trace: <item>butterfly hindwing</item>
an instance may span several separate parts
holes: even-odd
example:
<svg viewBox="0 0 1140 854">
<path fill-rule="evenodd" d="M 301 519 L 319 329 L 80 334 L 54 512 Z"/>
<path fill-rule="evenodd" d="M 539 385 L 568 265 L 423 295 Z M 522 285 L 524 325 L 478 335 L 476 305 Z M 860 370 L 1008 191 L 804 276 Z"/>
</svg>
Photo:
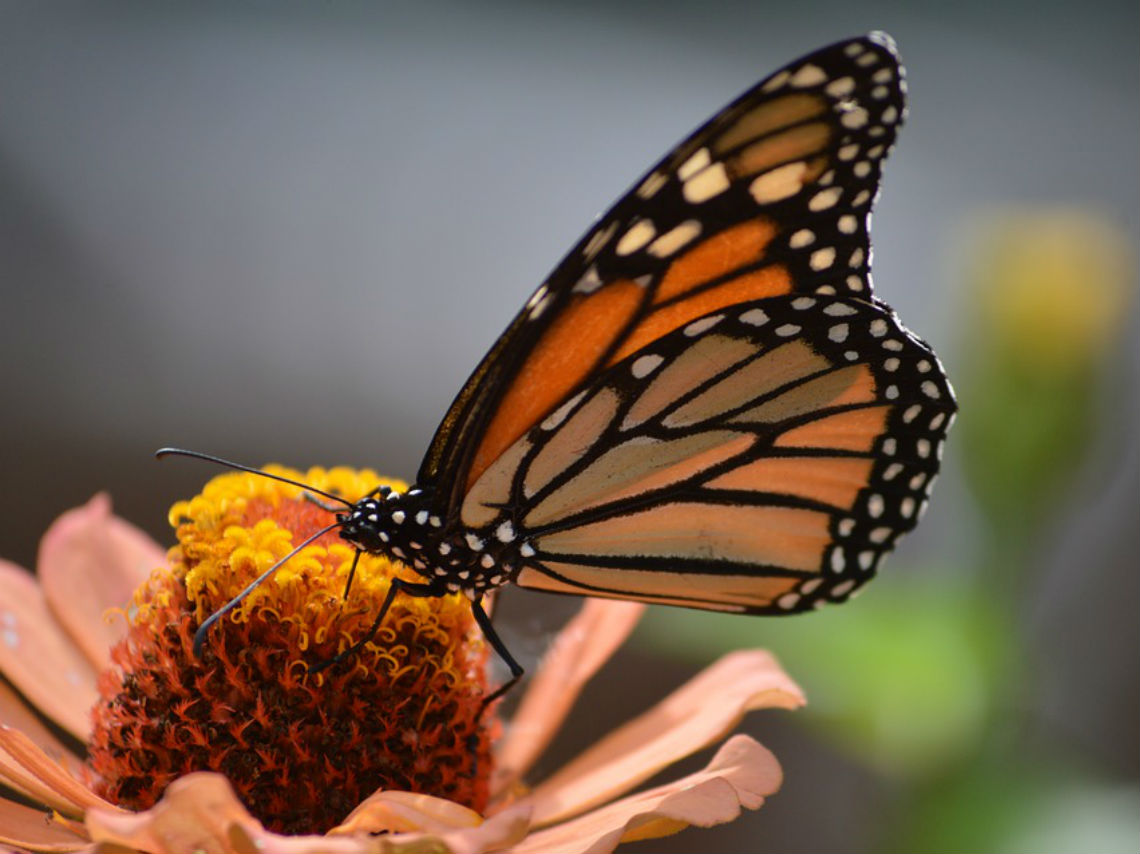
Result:
<svg viewBox="0 0 1140 854">
<path fill-rule="evenodd" d="M 904 80 L 888 37 L 874 34 L 822 49 L 786 67 L 741 96 L 663 158 L 578 243 L 523 308 L 468 381 L 444 419 L 420 468 L 419 483 L 437 486 L 437 508 L 452 523 L 465 493 L 521 436 L 568 401 L 597 374 L 674 331 L 716 311 L 752 301 L 791 294 L 857 294 L 870 299 L 868 224 L 884 160 L 904 112 Z"/>
<path fill-rule="evenodd" d="M 941 446 L 954 412 L 953 396 L 935 355 L 901 326 L 888 309 L 853 297 L 788 295 L 748 303 L 702 317 L 603 370 L 592 385 L 520 438 L 481 475 L 463 504 L 462 519 L 467 529 L 495 529 L 509 509 L 530 553 L 514 577 L 519 586 L 747 613 L 789 613 L 826 601 L 841 601 L 873 575 L 881 556 L 918 521 L 938 468 Z"/>
</svg>

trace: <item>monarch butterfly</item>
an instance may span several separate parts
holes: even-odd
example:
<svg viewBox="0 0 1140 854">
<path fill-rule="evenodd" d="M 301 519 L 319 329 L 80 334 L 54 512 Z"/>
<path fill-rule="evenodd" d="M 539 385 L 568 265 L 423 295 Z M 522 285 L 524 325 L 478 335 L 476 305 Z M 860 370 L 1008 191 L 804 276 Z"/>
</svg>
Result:
<svg viewBox="0 0 1140 854">
<path fill-rule="evenodd" d="M 463 386 L 434 436 L 411 490 L 381 492 L 346 506 L 330 527 L 360 551 L 387 555 L 415 569 L 423 582 L 394 581 L 368 635 L 332 661 L 358 649 L 376 632 L 397 592 L 418 596 L 467 595 L 479 626 L 512 672 L 488 702 L 515 683 L 523 671 L 498 638 L 481 603 L 484 595 L 510 581 L 526 588 L 752 614 L 787 614 L 846 599 L 875 573 L 881 558 L 924 512 L 957 404 L 934 351 L 905 328 L 871 288 L 869 223 L 884 160 L 904 116 L 905 79 L 890 37 L 874 33 L 820 49 L 774 73 L 721 111 L 656 164 L 587 232 L 524 306 Z"/>
</svg>

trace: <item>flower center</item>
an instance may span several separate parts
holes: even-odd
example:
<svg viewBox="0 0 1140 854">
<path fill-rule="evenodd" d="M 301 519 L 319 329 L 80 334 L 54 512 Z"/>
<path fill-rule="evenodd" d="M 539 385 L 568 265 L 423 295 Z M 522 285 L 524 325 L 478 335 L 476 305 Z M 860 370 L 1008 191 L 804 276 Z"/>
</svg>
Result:
<svg viewBox="0 0 1140 854">
<path fill-rule="evenodd" d="M 272 830 L 290 833 L 322 832 L 338 824 L 356 804 L 380 787 L 436 795 L 481 811 L 486 804 L 491 767 L 489 719 L 479 714 L 486 691 L 486 650 L 465 598 L 455 595 L 439 598 L 397 596 L 376 636 L 356 654 L 316 674 L 308 673 L 367 634 L 393 577 L 416 578 L 406 567 L 378 556 L 361 554 L 348 598 L 342 596 L 356 552 L 330 532 L 297 554 L 209 631 L 200 659 L 193 657 L 192 642 L 197 626 L 304 539 L 331 523 L 334 516 L 293 487 L 239 472 L 215 477 L 196 498 L 175 505 L 169 514 L 180 544 L 170 551 L 171 569 L 156 571 L 134 596 L 128 635 L 112 652 L 113 666 L 101 675 L 89 761 L 99 793 L 124 807 L 149 808 L 174 778 L 199 769 L 225 773 L 250 811 Z M 375 473 L 314 469 L 306 473 L 272 470 L 354 501 L 380 484 Z"/>
</svg>

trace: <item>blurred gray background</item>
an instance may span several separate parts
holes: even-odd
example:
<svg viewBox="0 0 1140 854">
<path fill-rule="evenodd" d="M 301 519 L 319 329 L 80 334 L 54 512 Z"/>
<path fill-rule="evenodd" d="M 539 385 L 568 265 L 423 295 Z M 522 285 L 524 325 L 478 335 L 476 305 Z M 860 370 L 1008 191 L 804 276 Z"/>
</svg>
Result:
<svg viewBox="0 0 1140 854">
<path fill-rule="evenodd" d="M 256 464 L 351 464 L 411 478 L 439 418 L 467 375 L 529 293 L 600 212 L 661 154 L 724 103 L 783 63 L 824 44 L 876 28 L 896 37 L 909 73 L 911 114 L 891 161 L 874 221 L 877 292 L 942 353 L 950 371 L 974 343 L 963 313 L 961 242 L 981 215 L 1010 206 L 1062 204 L 1097 211 L 1137 245 L 1140 120 L 1136 99 L 1140 14 L 1135 3 L 656 2 L 630 3 L 3 3 L 0 7 L 0 444 L 0 555 L 33 568 L 38 537 L 57 514 L 107 489 L 119 513 L 169 543 L 166 509 L 215 472 L 191 462 L 153 462 L 159 445 L 184 445 Z M 1103 620 L 1093 667 L 1061 662 L 1060 694 L 1076 690 L 1101 716 L 1075 719 L 1077 731 L 1109 729 L 1088 755 L 1133 794 L 1137 773 L 1137 581 L 1136 301 L 1132 303 L 1102 436 L 1063 520 L 1040 551 L 1039 584 L 1023 612 L 1031 635 L 1053 643 L 1075 618 Z M 887 803 L 900 804 L 897 787 L 790 727 L 753 715 L 748 728 L 766 742 L 780 729 L 789 789 L 757 814 L 719 831 L 692 831 L 641 850 L 874 850 L 885 842 L 877 817 Z M 949 471 L 922 530 L 905 543 L 900 562 L 931 553 L 967 561 L 978 512 L 955 470 L 952 435 Z M 616 663 L 634 672 L 654 671 L 650 699 L 698 668 L 641 646 Z M 549 627 L 513 615 L 507 598 L 508 632 L 533 661 Z M 599 689 L 588 698 L 605 721 L 646 705 Z M 537 596 L 529 606 L 565 614 L 565 600 Z"/>
</svg>

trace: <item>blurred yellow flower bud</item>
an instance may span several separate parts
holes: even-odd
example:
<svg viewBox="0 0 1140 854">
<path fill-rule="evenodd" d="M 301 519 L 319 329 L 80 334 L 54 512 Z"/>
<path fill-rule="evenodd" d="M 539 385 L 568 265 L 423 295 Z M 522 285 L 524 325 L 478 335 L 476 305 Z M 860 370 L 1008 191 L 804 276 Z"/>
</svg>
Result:
<svg viewBox="0 0 1140 854">
<path fill-rule="evenodd" d="M 1126 309 L 1135 291 L 1134 256 L 1121 230 L 1102 216 L 1079 208 L 1040 208 L 1004 211 L 985 218 L 970 274 L 979 328 L 975 331 L 1025 367 L 1044 372 L 1083 370 L 1104 355 L 1119 333 Z"/>
</svg>

